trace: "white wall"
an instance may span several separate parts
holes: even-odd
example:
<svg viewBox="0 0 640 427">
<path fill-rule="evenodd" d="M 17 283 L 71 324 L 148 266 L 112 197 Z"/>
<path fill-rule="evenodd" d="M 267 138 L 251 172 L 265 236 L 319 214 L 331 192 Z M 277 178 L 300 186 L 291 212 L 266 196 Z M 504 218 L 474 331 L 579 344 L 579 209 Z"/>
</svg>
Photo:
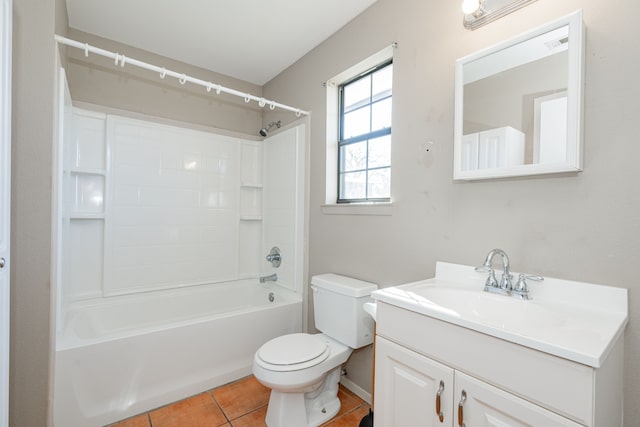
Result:
<svg viewBox="0 0 640 427">
<path fill-rule="evenodd" d="M 304 246 L 306 241 L 305 226 L 306 158 L 306 125 L 298 125 L 267 138 L 264 143 L 264 188 L 263 192 L 264 214 L 261 260 L 261 275 L 278 274 L 278 283 L 298 293 L 303 289 L 305 260 L 306 252 Z M 280 249 L 282 261 L 277 269 L 264 259 L 274 245 Z"/>
<path fill-rule="evenodd" d="M 62 285 L 63 304 L 79 300 L 184 286 L 238 280 L 278 272 L 280 277 L 278 283 L 300 292 L 302 288 L 303 238 L 299 226 L 304 224 L 304 126 L 296 126 L 262 141 L 246 139 L 95 112 L 75 108 L 72 115 L 71 125 L 65 130 L 62 202 Z M 277 271 L 263 259 L 272 246 L 279 246 L 283 253 L 283 263 Z"/>
<path fill-rule="evenodd" d="M 605 2 L 597 0 L 540 0 L 509 16 L 473 32 L 463 29 L 459 1 L 378 0 L 374 5 L 264 87 L 264 95 L 313 111 L 311 122 L 311 163 L 309 275 L 332 271 L 389 286 L 432 276 L 436 259 L 473 265 L 480 263 L 491 248 L 502 247 L 510 256 L 514 269 L 544 275 L 630 288 L 630 324 L 626 331 L 625 426 L 632 427 L 640 425 L 640 315 L 640 289 L 637 266 L 640 255 L 640 194 L 636 172 L 640 151 L 637 123 L 640 65 L 637 43 L 640 33 L 634 18 L 640 14 L 640 3 L 618 0 Z M 452 181 L 454 60 L 572 12 L 583 7 L 586 28 L 585 149 L 584 171 L 577 174 L 459 183 Z M 399 43 L 394 55 L 394 83 L 392 200 L 395 206 L 391 216 L 327 215 L 322 212 L 325 194 L 326 93 L 321 83 L 395 41 Z M 351 379 L 365 388 L 369 388 L 370 352 L 358 352 L 347 367 Z M 431 150 L 424 149 L 432 141 Z"/>
<path fill-rule="evenodd" d="M 239 247 L 239 200 L 242 140 L 221 135 L 107 115 L 107 138 L 109 163 L 107 173 L 108 188 L 105 203 L 105 272 L 104 293 L 110 295 L 238 279 Z"/>
</svg>

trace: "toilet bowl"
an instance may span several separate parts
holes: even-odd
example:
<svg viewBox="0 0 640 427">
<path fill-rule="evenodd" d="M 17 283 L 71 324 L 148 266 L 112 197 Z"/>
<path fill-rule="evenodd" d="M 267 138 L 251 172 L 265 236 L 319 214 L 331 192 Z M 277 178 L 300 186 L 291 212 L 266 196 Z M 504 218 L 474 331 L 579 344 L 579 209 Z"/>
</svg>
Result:
<svg viewBox="0 0 640 427">
<path fill-rule="evenodd" d="M 259 349 L 254 356 L 253 372 L 262 384 L 273 389 L 288 392 L 306 392 L 314 390 L 324 378 L 328 371 L 343 364 L 351 354 L 352 349 L 334 340 L 323 334 L 310 334 L 301 333 L 282 336 L 270 341 Z"/>
<path fill-rule="evenodd" d="M 322 334 L 313 335 L 300 333 L 281 336 L 265 344 L 254 356 L 253 372 L 256 379 L 264 385 L 272 389 L 266 421 L 267 426 L 290 427 L 310 427 L 319 425 L 336 415 L 341 407 L 337 395 L 341 366 L 352 353 L 352 349 Z"/>
<path fill-rule="evenodd" d="M 373 322 L 363 309 L 364 303 L 370 301 L 370 293 L 378 287 L 373 284 L 333 274 L 327 274 L 312 277 L 312 289 L 314 293 L 314 310 L 316 327 L 323 332 L 318 334 L 296 333 L 277 337 L 261 346 L 254 355 L 253 374 L 259 382 L 272 389 L 265 421 L 268 427 L 317 427 L 334 416 L 340 411 L 340 402 L 337 396 L 342 364 L 346 362 L 354 349 L 370 344 L 373 338 Z"/>
</svg>

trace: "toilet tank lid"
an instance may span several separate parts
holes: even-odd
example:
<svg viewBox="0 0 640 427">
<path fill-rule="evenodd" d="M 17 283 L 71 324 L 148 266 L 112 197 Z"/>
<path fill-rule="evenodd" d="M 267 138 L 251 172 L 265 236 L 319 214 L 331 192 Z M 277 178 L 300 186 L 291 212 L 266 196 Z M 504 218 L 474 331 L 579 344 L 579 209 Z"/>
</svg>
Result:
<svg viewBox="0 0 640 427">
<path fill-rule="evenodd" d="M 340 294 L 353 297 L 360 297 L 369 296 L 374 290 L 379 289 L 377 285 L 372 283 L 352 278 L 331 273 L 330 273 L 313 276 L 311 280 L 311 284 L 317 287 Z"/>
</svg>

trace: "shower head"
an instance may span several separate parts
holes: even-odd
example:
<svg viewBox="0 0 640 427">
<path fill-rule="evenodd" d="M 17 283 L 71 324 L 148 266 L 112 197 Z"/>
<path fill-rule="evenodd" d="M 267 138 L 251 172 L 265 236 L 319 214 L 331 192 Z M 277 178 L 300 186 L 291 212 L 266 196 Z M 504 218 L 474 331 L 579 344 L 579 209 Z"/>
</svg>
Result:
<svg viewBox="0 0 640 427">
<path fill-rule="evenodd" d="M 259 133 L 262 137 L 266 137 L 267 136 L 270 129 L 274 126 L 275 126 L 278 128 L 282 127 L 281 126 L 281 121 L 279 120 L 276 122 L 271 122 L 265 127 L 260 130 Z"/>
</svg>

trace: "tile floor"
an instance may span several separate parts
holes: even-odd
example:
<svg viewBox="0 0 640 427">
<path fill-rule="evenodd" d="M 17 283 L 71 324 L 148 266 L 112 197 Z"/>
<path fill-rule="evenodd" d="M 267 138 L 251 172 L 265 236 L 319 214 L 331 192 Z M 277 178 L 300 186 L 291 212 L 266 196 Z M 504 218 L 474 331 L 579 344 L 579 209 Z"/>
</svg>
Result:
<svg viewBox="0 0 640 427">
<path fill-rule="evenodd" d="M 264 420 L 269 398 L 270 390 L 259 383 L 252 375 L 240 380 L 183 400 L 113 424 L 108 427 L 266 427 Z M 360 420 L 369 412 L 369 406 L 360 398 L 347 389 L 340 386 L 339 395 L 341 402 L 341 409 L 336 417 L 321 426 L 323 427 L 358 427 Z"/>
</svg>

